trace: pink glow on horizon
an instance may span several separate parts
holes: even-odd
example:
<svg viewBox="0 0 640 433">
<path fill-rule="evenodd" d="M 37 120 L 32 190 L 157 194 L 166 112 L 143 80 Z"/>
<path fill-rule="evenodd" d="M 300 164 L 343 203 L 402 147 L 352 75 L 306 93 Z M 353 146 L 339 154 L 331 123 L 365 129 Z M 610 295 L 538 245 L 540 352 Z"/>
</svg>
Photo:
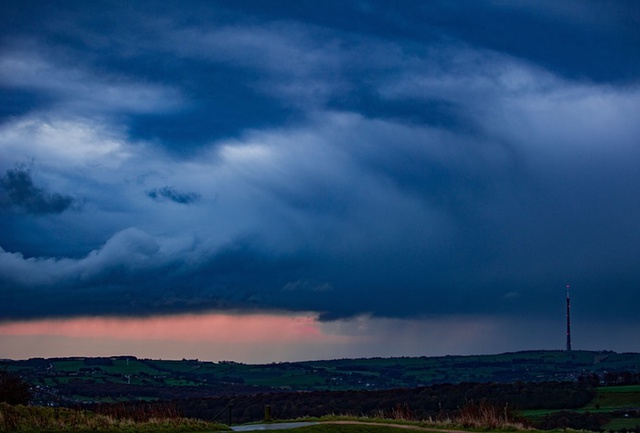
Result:
<svg viewBox="0 0 640 433">
<path fill-rule="evenodd" d="M 53 319 L 0 323 L 0 335 L 27 336 L 60 336 L 78 338 L 108 338 L 128 340 L 166 340 L 213 343 L 248 343 L 269 341 L 288 342 L 327 342 L 336 340 L 336 335 L 327 335 L 322 332 L 316 317 L 308 315 L 294 316 L 285 316 L 261 314 L 243 315 L 220 314 L 212 313 L 199 315 L 191 314 L 184 315 L 156 316 L 142 318 L 90 317 L 59 319 Z"/>
</svg>

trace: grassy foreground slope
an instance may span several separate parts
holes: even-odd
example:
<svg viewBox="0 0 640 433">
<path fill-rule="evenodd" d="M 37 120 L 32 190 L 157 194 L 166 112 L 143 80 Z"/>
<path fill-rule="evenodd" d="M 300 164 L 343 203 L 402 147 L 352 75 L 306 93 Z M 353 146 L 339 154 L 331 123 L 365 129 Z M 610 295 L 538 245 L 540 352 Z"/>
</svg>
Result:
<svg viewBox="0 0 640 433">
<path fill-rule="evenodd" d="M 225 425 L 199 420 L 176 417 L 162 418 L 148 417 L 144 419 L 120 418 L 112 416 L 65 408 L 59 408 L 24 406 L 14 406 L 4 403 L 0 403 L 0 432 L 46 432 L 50 433 L 75 432 L 120 433 L 118 432 L 157 433 L 192 432 L 220 431 L 230 430 Z"/>
</svg>

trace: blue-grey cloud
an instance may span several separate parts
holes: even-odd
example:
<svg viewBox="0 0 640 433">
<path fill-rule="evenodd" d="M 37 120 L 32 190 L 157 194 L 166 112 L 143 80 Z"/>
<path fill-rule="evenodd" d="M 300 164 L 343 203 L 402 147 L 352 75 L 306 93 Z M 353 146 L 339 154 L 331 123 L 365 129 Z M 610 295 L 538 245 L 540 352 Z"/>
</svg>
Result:
<svg viewBox="0 0 640 433">
<path fill-rule="evenodd" d="M 519 317 L 535 323 L 563 315 L 563 288 L 568 281 L 576 288 L 576 310 L 603 322 L 613 315 L 628 323 L 637 320 L 640 244 L 639 112 L 640 108 L 640 17 L 635 2 L 494 3 L 405 2 L 395 7 L 380 1 L 279 4 L 248 1 L 194 2 L 190 9 L 170 1 L 160 7 L 111 8 L 83 3 L 57 8 L 13 7 L 0 29 L 0 99 L 0 165 L 4 206 L 23 211 L 1 213 L 0 284 L 4 318 L 96 314 L 146 314 L 213 309 L 256 309 L 317 312 L 324 321 L 367 314 L 376 317 Z M 35 158 L 46 186 L 11 167 Z M 48 191 L 65 191 L 85 198 L 83 212 L 52 212 L 74 205 L 73 197 Z M 157 206 L 159 200 L 188 206 Z"/>
<path fill-rule="evenodd" d="M 76 201 L 73 197 L 55 192 L 49 192 L 42 188 L 36 186 L 32 179 L 31 173 L 26 169 L 8 169 L 0 179 L 0 209 L 9 210 L 16 210 L 30 214 L 39 215 L 62 213 L 72 207 Z"/>
<path fill-rule="evenodd" d="M 177 190 L 172 187 L 168 186 L 153 189 L 146 192 L 147 196 L 156 201 L 163 201 L 167 200 L 172 201 L 176 203 L 183 204 L 191 204 L 198 201 L 200 198 L 200 194 L 193 192 L 182 192 Z"/>
</svg>

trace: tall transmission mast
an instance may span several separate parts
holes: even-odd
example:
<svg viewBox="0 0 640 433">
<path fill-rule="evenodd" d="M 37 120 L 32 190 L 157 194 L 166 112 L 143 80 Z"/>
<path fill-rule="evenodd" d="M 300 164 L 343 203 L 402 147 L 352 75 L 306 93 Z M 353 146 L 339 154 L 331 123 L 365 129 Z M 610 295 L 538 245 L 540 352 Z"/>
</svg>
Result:
<svg viewBox="0 0 640 433">
<path fill-rule="evenodd" d="M 570 286 L 568 285 L 565 287 L 567 288 L 566 305 L 566 349 L 567 351 L 571 351 L 571 331 L 570 308 L 570 296 L 569 292 Z"/>
</svg>

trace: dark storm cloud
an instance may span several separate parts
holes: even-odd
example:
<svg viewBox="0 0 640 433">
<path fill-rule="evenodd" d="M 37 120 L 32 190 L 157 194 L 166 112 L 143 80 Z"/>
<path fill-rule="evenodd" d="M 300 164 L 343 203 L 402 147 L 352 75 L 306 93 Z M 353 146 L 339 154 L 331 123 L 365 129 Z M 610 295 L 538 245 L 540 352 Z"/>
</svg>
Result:
<svg viewBox="0 0 640 433">
<path fill-rule="evenodd" d="M 507 53 L 516 57 L 529 59 L 567 77 L 605 82 L 618 81 L 635 82 L 640 72 L 640 62 L 634 48 L 640 42 L 637 27 L 640 23 L 640 9 L 633 0 L 606 4 L 596 1 L 537 2 L 533 1 L 509 2 L 466 1 L 453 3 L 444 1 L 418 2 L 411 1 L 396 5 L 385 2 L 325 2 L 322 8 L 315 8 L 304 2 L 282 8 L 278 3 L 257 5 L 251 0 L 224 2 L 252 16 L 258 16 L 268 21 L 290 19 L 383 39 L 397 39 L 416 42 L 414 47 L 429 43 L 464 41 L 470 45 Z"/>
<path fill-rule="evenodd" d="M 191 204 L 197 202 L 200 198 L 200 194 L 193 192 L 185 192 L 179 191 L 172 187 L 167 186 L 159 188 L 153 189 L 146 192 L 147 196 L 154 200 L 159 202 L 167 200 L 172 201 L 176 203 L 183 204 Z"/>
<path fill-rule="evenodd" d="M 564 285 L 570 281 L 583 303 L 580 311 L 634 320 L 639 295 L 640 197 L 639 151 L 640 73 L 638 6 L 633 2 L 496 3 L 492 2 L 324 2 L 266 3 L 236 2 L 192 3 L 188 9 L 175 2 L 123 10 L 81 2 L 72 7 L 43 9 L 41 21 L 30 7 L 11 9 L 12 24 L 1 28 L 0 83 L 3 89 L 0 134 L 5 208 L 64 210 L 73 205 L 71 197 L 52 192 L 72 183 L 87 201 L 84 213 L 64 212 L 49 220 L 0 215 L 12 234 L 0 233 L 0 280 L 5 318 L 94 314 L 146 314 L 209 309 L 258 309 L 317 312 L 323 320 L 365 315 L 396 318 L 457 315 L 562 317 Z M 48 175 L 47 189 L 6 167 L 33 158 Z M 188 206 L 157 206 L 159 200 Z"/>
<path fill-rule="evenodd" d="M 288 276 L 300 275 L 309 264 L 297 257 L 275 257 L 261 250 L 260 246 L 250 239 L 240 239 L 213 252 L 200 243 L 193 243 L 178 252 L 167 253 L 166 246 L 142 231 L 131 228 L 117 233 L 101 248 L 80 259 L 26 259 L 19 253 L 11 253 L 0 249 L 0 296 L 2 300 L 0 315 L 3 319 L 88 314 L 115 314 L 119 315 L 150 314 L 217 309 L 260 309 L 267 305 L 277 309 L 282 308 L 280 301 L 272 299 L 286 285 Z M 49 299 L 48 303 L 28 302 L 33 293 Z"/>
<path fill-rule="evenodd" d="M 75 201 L 73 197 L 55 192 L 48 192 L 42 188 L 36 186 L 32 179 L 31 174 L 28 170 L 20 169 L 9 169 L 0 179 L 0 187 L 3 189 L 0 192 L 0 209 L 8 210 L 17 209 L 29 214 L 37 215 L 54 214 L 58 214 L 67 210 L 74 205 Z"/>
</svg>

